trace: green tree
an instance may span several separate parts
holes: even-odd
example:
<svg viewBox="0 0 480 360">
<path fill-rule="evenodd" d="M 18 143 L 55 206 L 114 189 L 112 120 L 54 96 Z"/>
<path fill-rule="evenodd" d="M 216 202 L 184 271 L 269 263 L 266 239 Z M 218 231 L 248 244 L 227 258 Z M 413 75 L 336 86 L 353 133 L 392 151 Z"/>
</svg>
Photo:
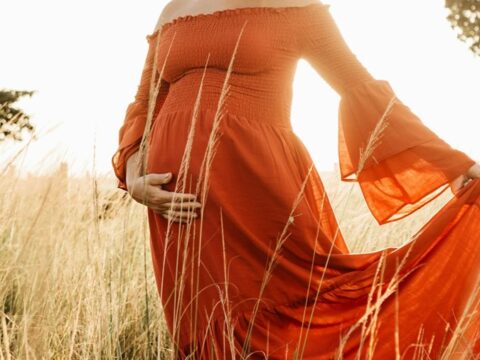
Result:
<svg viewBox="0 0 480 360">
<path fill-rule="evenodd" d="M 23 140 L 21 135 L 24 130 L 26 130 L 33 133 L 34 127 L 30 122 L 30 117 L 22 110 L 14 106 L 17 101 L 21 98 L 27 96 L 31 97 L 34 93 L 34 91 L 24 91 L 4 90 L 0 90 L 0 141 L 10 138 L 14 140 Z"/>
<path fill-rule="evenodd" d="M 446 0 L 445 6 L 449 11 L 447 17 L 453 29 L 457 30 L 457 35 L 460 40 L 466 42 L 470 48 L 476 55 L 480 55 L 480 0 Z"/>
</svg>

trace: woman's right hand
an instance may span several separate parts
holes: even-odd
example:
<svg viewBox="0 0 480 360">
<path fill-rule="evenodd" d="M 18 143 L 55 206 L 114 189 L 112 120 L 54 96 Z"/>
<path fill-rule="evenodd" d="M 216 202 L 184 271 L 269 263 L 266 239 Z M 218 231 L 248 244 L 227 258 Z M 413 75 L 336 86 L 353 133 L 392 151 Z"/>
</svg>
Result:
<svg viewBox="0 0 480 360">
<path fill-rule="evenodd" d="M 178 193 L 172 192 L 162 189 L 162 185 L 171 181 L 172 173 L 151 173 L 143 176 L 135 177 L 128 185 L 128 192 L 134 200 L 150 208 L 156 213 L 161 215 L 165 218 L 174 221 L 187 223 L 188 221 L 198 217 L 196 211 L 202 205 L 196 199 L 195 194 Z"/>
<path fill-rule="evenodd" d="M 470 167 L 465 174 L 463 174 L 458 177 L 457 178 L 450 182 L 450 187 L 452 191 L 455 195 L 471 180 L 480 178 L 480 163 L 476 163 Z"/>
</svg>

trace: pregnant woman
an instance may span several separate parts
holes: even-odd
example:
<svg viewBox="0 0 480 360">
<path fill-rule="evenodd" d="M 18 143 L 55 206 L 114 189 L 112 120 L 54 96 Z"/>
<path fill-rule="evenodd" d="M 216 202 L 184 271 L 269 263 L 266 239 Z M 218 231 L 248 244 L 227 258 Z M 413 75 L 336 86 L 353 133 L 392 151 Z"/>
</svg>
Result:
<svg viewBox="0 0 480 360">
<path fill-rule="evenodd" d="M 175 358 L 206 359 L 365 359 L 436 359 L 442 354 L 448 358 L 480 354 L 477 281 L 480 273 L 480 166 L 466 154 L 455 149 L 438 137 L 396 96 L 388 81 L 374 78 L 350 51 L 329 11 L 329 5 L 316 1 L 273 0 L 199 1 L 176 0 L 165 6 L 155 31 L 147 37 L 149 49 L 135 101 L 129 105 L 119 135 L 119 147 L 112 160 L 119 187 L 148 208 L 153 267 Z M 297 61 L 305 58 L 341 97 L 338 121 L 338 144 L 341 180 L 358 182 L 368 207 L 379 224 L 396 221 L 414 212 L 450 188 L 455 194 L 404 246 L 360 254 L 350 253 L 320 178 L 307 150 L 290 125 L 292 87 Z"/>
</svg>

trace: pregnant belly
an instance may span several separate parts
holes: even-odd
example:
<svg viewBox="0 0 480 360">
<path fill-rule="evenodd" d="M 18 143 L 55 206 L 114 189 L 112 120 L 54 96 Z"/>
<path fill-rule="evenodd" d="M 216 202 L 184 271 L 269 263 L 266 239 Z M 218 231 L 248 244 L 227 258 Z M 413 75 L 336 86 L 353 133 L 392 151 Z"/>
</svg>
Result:
<svg viewBox="0 0 480 360">
<path fill-rule="evenodd" d="M 292 166 L 296 161 L 289 147 L 287 136 L 294 136 L 290 129 L 261 123 L 228 113 L 223 114 L 217 121 L 218 126 L 214 129 L 215 109 L 202 109 L 198 112 L 196 120 L 192 119 L 194 111 L 188 110 L 160 114 L 153 127 L 149 143 L 148 166 L 146 171 L 158 173 L 172 172 L 172 181 L 163 187 L 172 192 L 179 178 L 185 176 L 187 191 L 194 191 L 199 181 L 204 181 L 208 175 L 210 184 L 215 184 L 218 191 L 237 191 L 239 186 L 253 188 L 258 191 L 273 190 L 282 182 L 288 181 L 284 177 L 297 176 L 296 181 L 300 179 Z"/>
<path fill-rule="evenodd" d="M 294 133 L 287 127 L 274 126 L 228 113 L 224 114 L 219 121 L 217 131 L 212 135 L 215 113 L 214 109 L 202 109 L 198 113 L 192 130 L 192 112 L 188 110 L 160 114 L 154 125 L 150 139 L 150 146 L 147 171 L 151 173 L 163 173 L 172 172 L 172 179 L 169 183 L 161 186 L 164 190 L 196 194 L 200 202 L 205 199 L 204 220 L 218 223 L 220 209 L 229 219 L 247 224 L 250 230 L 258 229 L 265 234 L 269 229 L 270 237 L 275 237 L 283 228 L 288 220 L 296 200 L 300 193 L 311 162 L 310 156 Z M 316 231 L 314 218 L 318 218 L 319 214 L 315 211 L 318 192 L 324 189 L 318 177 L 311 174 L 303 195 L 304 200 L 297 204 L 296 212 L 300 215 L 296 219 L 296 225 L 304 231 Z M 317 187 L 316 195 L 312 189 L 312 183 Z M 206 197 L 201 196 L 206 191 Z"/>
<path fill-rule="evenodd" d="M 163 113 L 157 118 L 151 135 L 148 162 L 148 172 L 173 172 L 172 182 L 161 186 L 165 190 L 198 194 L 205 211 L 196 222 L 203 221 L 202 226 L 197 226 L 194 231 L 203 232 L 191 237 L 195 249 L 202 247 L 203 256 L 217 256 L 223 252 L 223 240 L 227 257 L 235 260 L 230 263 L 230 273 L 243 274 L 236 285 L 241 289 L 243 284 L 252 284 L 250 288 L 242 290 L 247 299 L 258 295 L 259 275 L 263 273 L 265 265 L 275 251 L 276 244 L 281 237 L 289 239 L 282 244 L 282 256 L 288 256 L 291 260 L 275 267 L 276 279 L 287 279 L 308 286 L 308 279 L 303 278 L 304 269 L 312 265 L 312 249 L 319 253 L 314 257 L 321 266 L 325 261 L 322 254 L 343 252 L 335 247 L 332 251 L 329 239 L 335 231 L 335 220 L 319 178 L 314 170 L 309 174 L 307 185 L 301 189 L 312 161 L 308 153 L 291 129 L 274 126 L 226 113 L 220 118 L 216 136 L 212 139 L 212 128 L 215 114 L 214 110 L 204 109 L 199 112 L 192 131 L 192 113 L 188 111 Z M 289 300 L 288 290 L 279 285 L 269 287 L 264 298 L 277 298 L 280 290 L 282 299 Z M 167 231 L 167 220 L 158 218 L 155 227 L 161 235 Z M 173 260 L 177 255 L 176 245 L 172 245 L 170 254 Z M 162 257 L 162 246 L 159 244 L 157 257 Z M 244 267 L 252 269 L 243 275 Z M 224 272 L 218 269 L 219 279 Z M 343 243 L 340 235 L 336 243 Z M 202 286 L 209 287 L 206 279 Z M 209 265 L 218 261 L 210 259 Z M 209 268 L 212 275 L 217 273 Z M 171 238 L 177 239 L 176 233 Z"/>
<path fill-rule="evenodd" d="M 155 121 L 149 141 L 149 147 L 147 173 L 172 173 L 172 180 L 167 184 L 163 185 L 163 188 L 169 191 L 174 191 L 179 179 L 186 177 L 188 187 L 184 192 L 194 193 L 198 181 L 201 177 L 202 162 L 207 149 L 212 121 L 207 121 L 213 116 L 206 116 L 203 114 L 198 116 L 194 128 L 192 128 L 192 111 L 180 111 L 161 114 Z"/>
</svg>

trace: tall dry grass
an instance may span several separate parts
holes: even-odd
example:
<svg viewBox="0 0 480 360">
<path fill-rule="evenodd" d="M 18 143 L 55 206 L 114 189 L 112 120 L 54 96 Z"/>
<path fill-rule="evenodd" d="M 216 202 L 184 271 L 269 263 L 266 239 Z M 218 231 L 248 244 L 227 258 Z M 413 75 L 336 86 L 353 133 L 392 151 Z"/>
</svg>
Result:
<svg viewBox="0 0 480 360">
<path fill-rule="evenodd" d="M 151 266 L 145 208 L 126 197 L 124 192 L 114 189 L 114 178 L 75 178 L 66 176 L 64 168 L 55 173 L 42 177 L 19 178 L 8 172 L 0 176 L 0 302 L 0 359 L 167 359 L 173 353 L 166 329 Z M 366 252 L 390 246 L 400 246 L 448 200 L 448 194 L 443 195 L 411 218 L 395 223 L 378 226 L 366 208 L 361 193 L 355 184 L 341 183 L 336 173 L 320 173 L 336 213 L 348 209 L 338 221 L 352 252 Z"/>
<path fill-rule="evenodd" d="M 92 176 L 81 178 L 70 178 L 64 166 L 55 173 L 44 177 L 19 178 L 12 172 L 0 176 L 0 304 L 0 359 L 173 359 L 178 333 L 167 333 L 150 260 L 149 238 L 145 208 L 131 200 L 125 192 L 115 189 L 115 179 Z M 404 244 L 448 199 L 449 194 L 445 193 L 412 217 L 401 222 L 378 226 L 369 212 L 355 183 L 340 183 L 338 172 L 321 174 L 344 236 L 349 243 L 351 252 L 361 253 Z M 201 172 L 202 176 L 195 190 L 203 205 L 208 194 L 209 168 L 215 155 L 216 133 L 222 118 L 222 104 L 228 94 L 228 79 L 233 67 L 237 42 L 226 76 Z M 355 326 L 361 328 L 366 340 L 361 345 L 368 348 L 370 356 L 374 355 L 376 317 L 383 301 L 394 293 L 400 277 L 394 277 L 384 293 L 378 292 L 375 301 L 369 303 L 365 314 Z M 200 90 L 175 192 L 186 192 L 184 177 L 188 170 L 195 121 L 201 96 Z M 262 291 L 268 282 L 287 235 L 290 221 L 287 221 L 275 247 L 275 252 L 266 267 L 258 300 L 262 299 Z M 151 101 L 145 133 L 140 149 L 144 168 L 148 150 L 146 141 L 152 121 L 153 109 Z M 178 253 L 178 273 L 183 277 L 188 259 L 186 253 Z M 249 358 L 249 336 L 237 358 Z M 373 147 L 384 126 L 382 119 L 369 144 Z M 179 307 L 184 285 L 181 281 L 173 302 Z M 151 100 L 155 99 L 164 65 L 156 82 L 151 87 Z M 233 349 L 233 325 L 227 324 L 226 329 L 231 349 Z M 231 314 L 226 290 L 222 302 L 226 314 Z M 305 342 L 299 342 L 296 353 L 301 360 Z M 448 351 L 452 351 L 462 333 L 458 333 Z M 293 206 L 292 213 L 304 190 L 303 185 Z M 342 359 L 341 349 L 345 342 L 340 341 L 337 359 Z M 428 353 L 418 354 L 418 359 L 429 359 Z M 371 148 L 363 149 L 364 158 L 371 153 Z M 165 241 L 189 241 L 187 236 L 181 239 L 169 239 Z M 373 286 L 370 300 L 378 289 Z M 305 314 L 305 321 L 311 320 L 311 314 Z M 200 268 L 200 257 L 194 260 Z M 381 281 L 381 266 L 377 271 Z M 186 225 L 187 234 L 192 229 Z"/>
</svg>

